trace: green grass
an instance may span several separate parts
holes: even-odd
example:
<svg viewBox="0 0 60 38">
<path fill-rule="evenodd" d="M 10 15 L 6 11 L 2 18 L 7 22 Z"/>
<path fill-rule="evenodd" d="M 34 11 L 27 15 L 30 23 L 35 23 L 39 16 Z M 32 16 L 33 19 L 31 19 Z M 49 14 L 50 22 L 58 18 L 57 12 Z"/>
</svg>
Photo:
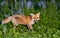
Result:
<svg viewBox="0 0 60 38">
<path fill-rule="evenodd" d="M 53 4 L 49 3 L 48 4 L 48 8 L 44 9 L 40 9 L 42 10 L 38 9 L 36 10 L 32 9 L 28 10 L 24 10 L 25 13 L 23 14 L 28 15 L 31 13 L 29 12 L 35 13 L 40 12 L 41 13 L 40 20 L 36 23 L 32 25 L 33 27 L 33 31 L 29 31 L 26 26 L 22 25 L 17 26 L 15 33 L 12 28 L 12 23 L 5 24 L 5 25 L 7 28 L 6 32 L 4 34 L 2 31 L 3 28 L 1 24 L 0 27 L 0 38 L 60 38 L 60 10 L 56 10 Z M 0 13 L 0 22 L 4 17 L 2 16 L 4 15 Z M 7 11 L 6 10 L 6 12 L 7 12 Z"/>
<path fill-rule="evenodd" d="M 48 11 L 48 14 L 46 9 L 45 9 L 41 11 L 41 15 L 40 19 L 37 23 L 33 24 L 33 31 L 32 32 L 28 30 L 26 26 L 21 26 L 23 25 L 17 26 L 16 31 L 17 32 L 13 32 L 12 28 L 12 24 L 11 23 L 5 24 L 7 28 L 7 30 L 4 34 L 4 37 L 6 38 L 59 38 L 60 36 L 60 19 L 59 21 L 60 17 L 59 10 L 55 12 L 49 13 Z M 0 26 L 0 38 L 2 38 L 3 36 L 2 30 L 2 26 Z M 44 12 L 43 13 L 43 11 L 44 11 Z M 57 12 L 57 13 L 56 14 L 56 12 Z"/>
</svg>

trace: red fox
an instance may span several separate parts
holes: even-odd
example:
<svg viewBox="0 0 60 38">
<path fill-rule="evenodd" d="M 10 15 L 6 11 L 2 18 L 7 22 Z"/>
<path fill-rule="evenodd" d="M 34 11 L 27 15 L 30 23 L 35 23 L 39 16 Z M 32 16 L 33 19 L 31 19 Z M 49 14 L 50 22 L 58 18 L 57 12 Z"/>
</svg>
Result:
<svg viewBox="0 0 60 38">
<path fill-rule="evenodd" d="M 39 20 L 40 14 L 41 13 L 33 14 L 32 13 L 28 16 L 15 14 L 11 16 L 10 16 L 7 18 L 3 20 L 2 19 L 2 24 L 5 24 L 11 21 L 13 24 L 13 28 L 15 31 L 15 29 L 18 24 L 22 24 L 27 25 L 28 29 L 32 31 L 33 30 L 32 25 L 33 24 Z"/>
</svg>

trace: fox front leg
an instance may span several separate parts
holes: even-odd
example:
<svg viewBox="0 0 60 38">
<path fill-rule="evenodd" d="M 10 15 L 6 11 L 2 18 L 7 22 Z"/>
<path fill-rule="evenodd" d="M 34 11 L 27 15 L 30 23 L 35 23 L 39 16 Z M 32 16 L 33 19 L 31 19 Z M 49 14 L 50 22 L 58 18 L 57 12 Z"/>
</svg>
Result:
<svg viewBox="0 0 60 38">
<path fill-rule="evenodd" d="M 32 25 L 28 24 L 27 26 L 30 31 L 32 31 L 33 30 Z"/>
</svg>

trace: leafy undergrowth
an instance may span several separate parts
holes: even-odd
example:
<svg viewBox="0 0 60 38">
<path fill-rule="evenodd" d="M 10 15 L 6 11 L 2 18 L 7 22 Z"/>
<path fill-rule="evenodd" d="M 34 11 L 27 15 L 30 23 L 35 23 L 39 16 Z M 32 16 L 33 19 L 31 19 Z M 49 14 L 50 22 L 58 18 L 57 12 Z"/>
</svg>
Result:
<svg viewBox="0 0 60 38">
<path fill-rule="evenodd" d="M 33 31 L 29 31 L 26 26 L 22 25 L 17 26 L 15 32 L 13 31 L 12 27 L 12 23 L 5 24 L 6 28 L 7 28 L 6 32 L 3 33 L 3 28 L 1 24 L 0 27 L 0 38 L 60 38 L 60 10 L 55 10 L 53 6 L 53 8 L 50 7 L 52 5 L 48 6 L 49 8 L 47 9 L 37 10 L 31 9 L 33 10 L 26 10 L 28 11 L 24 10 L 25 13 L 23 14 L 28 15 L 31 13 L 29 12 L 35 13 L 33 12 L 37 13 L 39 11 L 41 13 L 40 20 L 36 23 L 32 25 L 33 29 Z M 3 19 L 2 14 L 0 14 L 0 21 Z"/>
<path fill-rule="evenodd" d="M 7 30 L 4 34 L 2 31 L 3 27 L 2 29 L 2 26 L 0 26 L 0 38 L 4 38 L 2 37 L 7 38 L 59 38 L 60 36 L 60 19 L 59 21 L 60 17 L 59 11 L 56 13 L 57 12 L 53 13 L 47 13 L 45 8 L 45 12 L 41 11 L 41 15 L 40 19 L 37 23 L 33 24 L 33 31 L 29 31 L 26 26 L 21 25 L 17 26 L 15 33 L 12 29 L 12 24 L 11 23 L 5 24 L 7 28 Z"/>
</svg>

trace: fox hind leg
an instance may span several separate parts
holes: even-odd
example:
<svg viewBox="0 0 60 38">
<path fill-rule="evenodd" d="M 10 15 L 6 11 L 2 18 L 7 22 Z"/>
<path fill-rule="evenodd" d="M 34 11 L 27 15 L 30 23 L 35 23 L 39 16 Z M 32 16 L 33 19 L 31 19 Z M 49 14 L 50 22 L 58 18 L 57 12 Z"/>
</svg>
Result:
<svg viewBox="0 0 60 38">
<path fill-rule="evenodd" d="M 13 24 L 13 30 L 15 30 L 17 25 L 19 24 Z"/>
</svg>

